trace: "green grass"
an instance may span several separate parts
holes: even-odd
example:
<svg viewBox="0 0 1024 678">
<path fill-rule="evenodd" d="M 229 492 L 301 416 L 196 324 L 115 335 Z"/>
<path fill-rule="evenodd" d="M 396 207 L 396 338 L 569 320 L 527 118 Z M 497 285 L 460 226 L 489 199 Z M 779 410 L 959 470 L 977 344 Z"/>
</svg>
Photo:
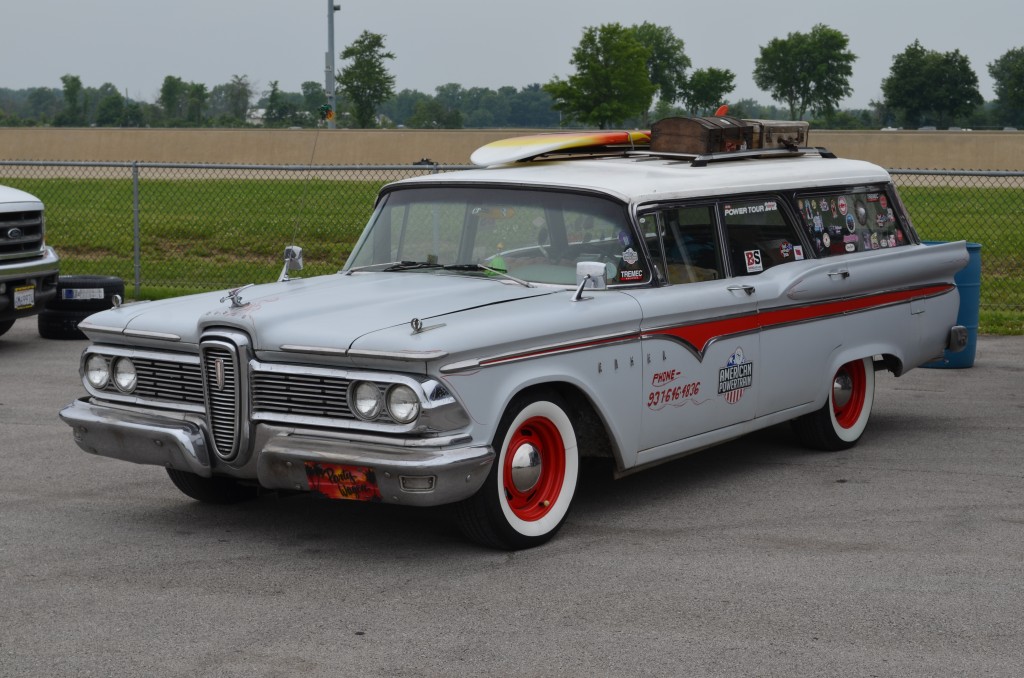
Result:
<svg viewBox="0 0 1024 678">
<path fill-rule="evenodd" d="M 148 178 L 144 173 L 140 185 L 141 286 L 137 296 L 134 289 L 132 187 L 131 178 L 5 178 L 2 183 L 34 193 L 47 207 L 47 241 L 59 251 L 63 273 L 114 275 L 125 279 L 128 296 L 151 299 L 274 280 L 280 272 L 285 244 L 303 246 L 307 276 L 338 271 L 369 218 L 378 188 L 395 177 L 374 176 L 372 180 L 329 179 L 321 176 L 297 179 L 232 178 L 205 178 L 200 170 L 173 170 L 179 178 Z M 966 240 L 982 244 L 982 271 L 980 333 L 1024 334 L 1024 231 L 1019 224 L 1024 211 L 1024 191 L 1015 188 L 928 186 L 906 185 L 900 191 L 921 237 L 926 240 Z"/>
<path fill-rule="evenodd" d="M 384 181 L 361 181 L 216 179 L 212 180 L 143 180 L 140 184 L 140 220 L 141 284 L 139 298 L 154 298 L 273 280 L 280 272 L 285 244 L 302 245 L 307 268 L 302 275 L 317 275 L 339 270 L 370 216 L 375 195 Z M 130 179 L 5 179 L 5 183 L 37 195 L 46 205 L 48 243 L 59 251 L 63 273 L 114 275 L 125 279 L 129 297 L 134 295 L 132 186 Z"/>
<path fill-rule="evenodd" d="M 981 244 L 982 272 L 979 332 L 991 334 L 1024 334 L 1024 230 L 1020 225 L 1024 209 L 1024 191 L 1018 188 L 1003 188 L 983 186 L 904 186 L 899 191 L 919 235 L 925 240 L 945 241 L 964 240 Z"/>
</svg>

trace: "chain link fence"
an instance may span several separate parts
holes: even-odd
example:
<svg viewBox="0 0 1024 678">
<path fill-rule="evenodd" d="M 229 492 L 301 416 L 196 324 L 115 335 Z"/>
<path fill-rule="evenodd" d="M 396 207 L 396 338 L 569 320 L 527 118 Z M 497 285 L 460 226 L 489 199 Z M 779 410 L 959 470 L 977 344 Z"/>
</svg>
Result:
<svg viewBox="0 0 1024 678">
<path fill-rule="evenodd" d="M 385 183 L 406 177 L 463 169 L 452 165 L 350 166 L 270 166 L 0 161 L 0 183 L 33 193 L 46 204 L 47 240 L 62 257 L 62 273 L 112 275 L 125 279 L 129 297 L 154 298 L 273 280 L 280 272 L 285 244 L 302 245 L 307 266 L 304 276 L 339 270 L 370 216 L 375 195 Z M 1017 225 L 1024 210 L 1024 172 L 993 172 L 897 169 L 891 171 L 920 236 L 927 241 L 966 240 L 982 244 L 982 312 L 1024 314 L 1024 230 Z"/>
</svg>

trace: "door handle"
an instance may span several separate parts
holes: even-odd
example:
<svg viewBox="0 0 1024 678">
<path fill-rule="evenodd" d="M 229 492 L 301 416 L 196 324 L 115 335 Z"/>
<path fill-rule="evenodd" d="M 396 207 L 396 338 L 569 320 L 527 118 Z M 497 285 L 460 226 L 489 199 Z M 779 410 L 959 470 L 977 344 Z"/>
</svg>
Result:
<svg viewBox="0 0 1024 678">
<path fill-rule="evenodd" d="M 827 274 L 830 278 L 835 279 L 845 279 L 850 277 L 850 272 L 846 269 L 840 269 L 836 271 L 831 271 Z"/>
<path fill-rule="evenodd" d="M 754 286 L 745 284 L 739 285 L 731 285 L 727 287 L 727 290 L 731 292 L 741 291 L 745 292 L 748 296 L 753 294 L 755 290 Z"/>
</svg>

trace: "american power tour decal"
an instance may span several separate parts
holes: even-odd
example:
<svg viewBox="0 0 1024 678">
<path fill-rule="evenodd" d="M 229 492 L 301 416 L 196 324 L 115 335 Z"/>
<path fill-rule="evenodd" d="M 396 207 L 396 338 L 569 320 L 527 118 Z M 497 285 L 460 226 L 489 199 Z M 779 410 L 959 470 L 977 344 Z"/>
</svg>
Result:
<svg viewBox="0 0 1024 678">
<path fill-rule="evenodd" d="M 745 389 L 752 386 L 752 375 L 753 365 L 751 361 L 745 359 L 742 348 L 738 347 L 734 353 L 730 356 L 726 366 L 719 370 L 718 387 L 718 394 L 723 395 L 729 404 L 735 404 L 740 400 Z"/>
<path fill-rule="evenodd" d="M 701 383 L 697 381 L 687 383 L 682 379 L 683 373 L 677 369 L 663 371 L 653 374 L 651 383 L 652 389 L 648 394 L 647 407 L 655 412 L 670 404 L 676 407 L 681 407 L 691 398 L 699 394 Z"/>
</svg>

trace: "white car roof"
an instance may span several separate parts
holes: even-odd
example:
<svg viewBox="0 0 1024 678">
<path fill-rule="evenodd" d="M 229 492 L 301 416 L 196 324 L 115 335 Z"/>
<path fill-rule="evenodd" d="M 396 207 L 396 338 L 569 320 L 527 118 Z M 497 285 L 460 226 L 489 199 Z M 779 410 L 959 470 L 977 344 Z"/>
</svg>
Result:
<svg viewBox="0 0 1024 678">
<path fill-rule="evenodd" d="M 695 167 L 688 160 L 640 154 L 621 157 L 550 159 L 517 163 L 424 176 L 398 182 L 403 185 L 421 183 L 479 183 L 595 190 L 614 196 L 626 202 L 643 203 L 662 200 L 738 194 L 752 192 L 811 188 L 828 186 L 873 184 L 891 181 L 889 175 L 883 168 L 868 162 L 819 156 L 815 154 L 766 159 L 732 159 Z"/>
</svg>

